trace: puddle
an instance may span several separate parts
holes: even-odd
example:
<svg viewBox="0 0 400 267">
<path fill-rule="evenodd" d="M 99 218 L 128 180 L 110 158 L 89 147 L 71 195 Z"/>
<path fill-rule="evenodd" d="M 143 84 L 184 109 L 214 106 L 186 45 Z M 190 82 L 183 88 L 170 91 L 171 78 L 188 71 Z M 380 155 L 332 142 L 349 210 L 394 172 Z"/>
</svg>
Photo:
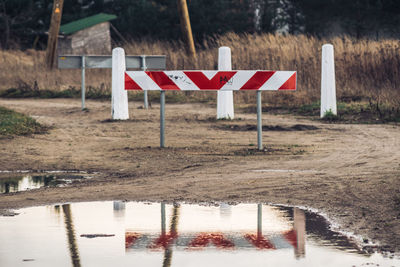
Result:
<svg viewBox="0 0 400 267">
<path fill-rule="evenodd" d="M 26 174 L 22 176 L 8 177 L 4 177 L 0 178 L 0 193 L 10 193 L 29 190 L 47 186 L 61 186 L 69 184 L 76 180 L 90 178 L 89 176 L 72 174 L 53 173 L 55 174 Z"/>
<path fill-rule="evenodd" d="M 400 266 L 400 259 L 393 259 L 377 253 L 368 254 L 359 249 L 356 243 L 342 235 L 329 230 L 329 225 L 321 216 L 295 208 L 280 207 L 257 204 L 220 205 L 212 206 L 181 204 L 147 203 L 113 201 L 115 202 L 92 202 L 28 208 L 16 211 L 19 215 L 12 217 L 0 217 L 0 266 L 7 266 L 186 266 L 333 266 Z"/>
</svg>

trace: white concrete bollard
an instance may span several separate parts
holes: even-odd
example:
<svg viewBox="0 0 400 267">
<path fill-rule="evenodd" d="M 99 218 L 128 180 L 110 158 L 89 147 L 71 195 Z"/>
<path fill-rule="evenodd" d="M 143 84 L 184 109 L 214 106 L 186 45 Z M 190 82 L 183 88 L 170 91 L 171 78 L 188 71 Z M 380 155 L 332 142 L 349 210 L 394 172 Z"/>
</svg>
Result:
<svg viewBox="0 0 400 267">
<path fill-rule="evenodd" d="M 217 96 L 217 119 L 233 119 L 234 117 L 233 93 L 234 91 L 218 91 Z M 228 47 L 220 47 L 218 51 L 218 70 L 232 70 L 231 57 L 231 49 Z"/>
<path fill-rule="evenodd" d="M 127 92 L 124 87 L 125 87 L 125 73 L 126 69 L 125 58 L 125 54 L 124 49 L 120 48 L 115 48 L 112 52 L 112 95 L 111 112 L 113 120 L 125 120 L 129 119 L 128 101 L 128 97 Z"/>
<path fill-rule="evenodd" d="M 332 114 L 337 115 L 336 96 L 335 76 L 334 57 L 334 49 L 333 45 L 329 44 L 322 45 L 322 59 L 321 90 L 321 104 L 320 115 L 322 119 L 328 111 L 332 112 Z"/>
</svg>

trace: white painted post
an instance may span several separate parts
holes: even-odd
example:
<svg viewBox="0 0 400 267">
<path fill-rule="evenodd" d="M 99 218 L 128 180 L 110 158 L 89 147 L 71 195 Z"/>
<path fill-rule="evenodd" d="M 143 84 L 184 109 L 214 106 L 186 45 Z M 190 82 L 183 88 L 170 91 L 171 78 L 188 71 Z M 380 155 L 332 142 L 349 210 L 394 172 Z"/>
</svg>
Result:
<svg viewBox="0 0 400 267">
<path fill-rule="evenodd" d="M 112 109 L 111 111 L 113 120 L 125 120 L 129 119 L 128 102 L 128 97 L 127 92 L 124 87 L 125 87 L 125 73 L 126 69 L 125 58 L 125 53 L 123 48 L 115 48 L 112 52 Z"/>
<path fill-rule="evenodd" d="M 234 119 L 233 93 L 233 91 L 218 91 L 217 100 L 217 119 Z M 220 47 L 218 53 L 218 70 L 232 70 L 231 57 L 231 49 L 228 47 Z"/>
<path fill-rule="evenodd" d="M 332 114 L 337 115 L 336 96 L 335 76 L 334 57 L 334 49 L 333 45 L 329 44 L 322 45 L 322 59 L 321 90 L 321 104 L 320 115 L 322 119 L 328 111 L 332 112 Z"/>
</svg>

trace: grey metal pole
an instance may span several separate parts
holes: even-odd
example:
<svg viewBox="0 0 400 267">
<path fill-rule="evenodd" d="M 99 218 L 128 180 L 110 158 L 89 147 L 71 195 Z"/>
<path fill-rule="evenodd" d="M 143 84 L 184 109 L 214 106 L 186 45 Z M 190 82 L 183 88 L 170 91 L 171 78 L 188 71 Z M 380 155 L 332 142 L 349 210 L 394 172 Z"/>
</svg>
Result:
<svg viewBox="0 0 400 267">
<path fill-rule="evenodd" d="M 257 233 L 258 237 L 261 237 L 262 235 L 262 204 L 258 204 L 257 207 Z"/>
<path fill-rule="evenodd" d="M 262 150 L 263 147 L 262 142 L 262 105 L 261 101 L 262 95 L 262 91 L 258 90 L 260 91 L 257 91 L 257 136 L 258 150 Z"/>
<path fill-rule="evenodd" d="M 141 57 L 142 63 L 142 67 L 140 68 L 144 71 L 148 70 L 147 69 L 146 62 L 146 57 L 147 56 L 143 55 Z M 144 108 L 147 109 L 148 109 L 148 93 L 146 89 L 144 92 Z"/>
<path fill-rule="evenodd" d="M 162 235 L 165 235 L 166 231 L 166 217 L 165 208 L 165 204 L 163 201 L 161 204 L 161 231 Z"/>
<path fill-rule="evenodd" d="M 165 147 L 165 138 L 164 134 L 165 128 L 165 91 L 163 90 L 161 90 L 160 97 L 160 147 L 163 148 Z"/>
<path fill-rule="evenodd" d="M 82 56 L 81 63 L 81 94 L 82 102 L 81 107 L 82 105 L 82 110 L 86 109 L 85 108 L 85 56 Z"/>
<path fill-rule="evenodd" d="M 148 92 L 146 89 L 144 92 L 144 108 L 147 109 L 148 109 Z"/>
</svg>

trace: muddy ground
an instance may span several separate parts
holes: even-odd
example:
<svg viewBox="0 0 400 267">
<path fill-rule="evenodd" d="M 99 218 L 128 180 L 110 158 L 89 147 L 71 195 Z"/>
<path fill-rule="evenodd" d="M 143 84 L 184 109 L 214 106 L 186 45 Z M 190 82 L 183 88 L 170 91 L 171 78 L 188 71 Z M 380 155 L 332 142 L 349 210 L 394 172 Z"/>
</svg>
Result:
<svg viewBox="0 0 400 267">
<path fill-rule="evenodd" d="M 29 115 L 51 128 L 46 134 L 0 139 L 0 171 L 34 170 L 77 170 L 97 173 L 92 179 L 74 183 L 70 187 L 40 189 L 17 193 L 0 195 L 0 209 L 15 208 L 66 202 L 102 200 L 151 200 L 210 201 L 278 203 L 311 207 L 324 212 L 332 219 L 342 224 L 342 228 L 381 244 L 385 250 L 400 251 L 400 125 L 330 124 L 290 115 L 273 115 L 263 114 L 263 138 L 265 149 L 261 152 L 256 151 L 256 115 L 236 112 L 234 121 L 215 121 L 215 107 L 198 104 L 166 104 L 166 148 L 159 149 L 159 106 L 155 103 L 150 110 L 141 109 L 141 103 L 130 102 L 130 121 L 110 121 L 110 102 L 87 101 L 88 111 L 81 111 L 79 99 L 26 99 L 18 100 L 0 99 L 0 105 Z M 18 174 L 2 173 L 0 177 L 8 177 Z"/>
</svg>

